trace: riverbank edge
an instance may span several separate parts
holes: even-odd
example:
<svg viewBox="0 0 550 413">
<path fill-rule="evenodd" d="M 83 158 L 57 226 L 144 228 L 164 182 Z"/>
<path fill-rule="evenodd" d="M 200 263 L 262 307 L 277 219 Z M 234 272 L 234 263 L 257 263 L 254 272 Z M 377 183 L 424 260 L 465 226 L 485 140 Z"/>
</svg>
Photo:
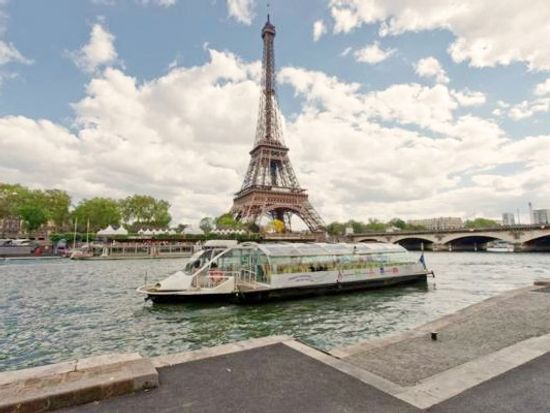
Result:
<svg viewBox="0 0 550 413">
<path fill-rule="evenodd" d="M 471 316 L 485 307 L 496 305 L 511 297 L 531 292 L 550 285 L 550 280 L 539 280 L 534 286 L 510 291 L 472 305 L 406 332 L 324 352 L 309 346 L 289 336 L 269 336 L 192 351 L 143 359 L 138 353 L 120 354 L 111 354 L 32 368 L 0 373 L 0 413 L 42 412 L 78 405 L 122 395 L 159 387 L 158 370 L 162 368 L 278 344 L 283 344 L 303 354 L 420 409 L 428 408 L 503 373 L 528 362 L 550 351 L 550 333 L 519 342 L 495 352 L 439 373 L 414 386 L 404 387 L 348 362 L 344 358 L 364 349 L 386 346 L 393 343 L 424 335 Z"/>
</svg>

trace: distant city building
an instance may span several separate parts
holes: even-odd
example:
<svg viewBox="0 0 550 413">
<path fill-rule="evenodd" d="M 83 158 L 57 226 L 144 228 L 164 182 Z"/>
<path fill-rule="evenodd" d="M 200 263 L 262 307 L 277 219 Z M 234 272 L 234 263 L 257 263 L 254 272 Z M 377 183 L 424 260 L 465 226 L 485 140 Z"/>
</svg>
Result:
<svg viewBox="0 0 550 413">
<path fill-rule="evenodd" d="M 511 226 L 515 225 L 515 217 L 514 213 L 506 212 L 502 214 L 502 224 L 505 226 Z"/>
<path fill-rule="evenodd" d="M 7 217 L 9 218 L 0 219 L 0 233 L 4 234 L 8 234 L 12 235 L 21 233 L 22 227 L 22 220 L 18 217 Z"/>
<path fill-rule="evenodd" d="M 549 224 L 550 222 L 550 209 L 535 209 L 537 210 L 533 210 L 533 224 Z"/>
<path fill-rule="evenodd" d="M 345 235 L 350 235 L 354 234 L 354 231 L 352 226 L 348 226 L 346 227 L 345 228 Z"/>
<path fill-rule="evenodd" d="M 441 230 L 458 229 L 463 228 L 463 222 L 461 218 L 457 217 L 439 217 L 435 218 L 423 219 L 409 220 L 408 222 L 410 225 L 421 226 L 425 227 L 429 230 Z"/>
</svg>

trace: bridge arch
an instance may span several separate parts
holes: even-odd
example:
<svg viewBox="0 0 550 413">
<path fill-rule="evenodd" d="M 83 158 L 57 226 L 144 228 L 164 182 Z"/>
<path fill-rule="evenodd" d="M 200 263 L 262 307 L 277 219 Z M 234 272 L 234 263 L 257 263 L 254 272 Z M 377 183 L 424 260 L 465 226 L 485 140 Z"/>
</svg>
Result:
<svg viewBox="0 0 550 413">
<path fill-rule="evenodd" d="M 408 240 L 418 240 L 429 243 L 436 243 L 437 241 L 436 237 L 435 236 L 425 235 L 404 235 L 400 236 L 392 237 L 391 243 L 400 243 L 401 241 Z"/>
<path fill-rule="evenodd" d="M 540 235 L 529 239 L 524 241 L 524 245 L 528 251 L 543 251 L 545 252 L 550 251 L 550 234 L 546 235 Z"/>
<path fill-rule="evenodd" d="M 429 238 L 430 237 L 414 236 L 403 236 L 391 241 L 395 244 L 399 244 L 408 250 L 414 250 L 418 251 L 423 250 L 433 250 L 433 246 L 436 241 Z"/>
<path fill-rule="evenodd" d="M 364 237 L 354 238 L 353 241 L 358 243 L 365 242 L 387 242 L 387 240 L 380 236 L 362 236 Z"/>
<path fill-rule="evenodd" d="M 493 233 L 490 232 L 486 233 L 478 233 L 464 234 L 464 233 L 448 236 L 443 239 L 441 243 L 447 244 L 459 241 L 487 242 L 497 240 L 505 241 L 510 242 L 518 242 L 508 233 L 497 233 L 499 232 Z"/>
<path fill-rule="evenodd" d="M 475 251 L 484 250 L 488 242 L 500 240 L 501 241 L 509 241 L 508 237 L 501 237 L 496 234 L 469 234 L 467 235 L 464 234 L 445 240 L 444 244 L 449 251 Z"/>
</svg>

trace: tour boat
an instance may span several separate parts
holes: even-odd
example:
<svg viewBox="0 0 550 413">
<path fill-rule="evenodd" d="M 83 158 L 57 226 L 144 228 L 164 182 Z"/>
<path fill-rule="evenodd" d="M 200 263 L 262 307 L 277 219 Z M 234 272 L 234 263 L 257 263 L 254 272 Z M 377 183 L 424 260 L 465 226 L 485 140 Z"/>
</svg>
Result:
<svg viewBox="0 0 550 413">
<path fill-rule="evenodd" d="M 136 290 L 156 303 L 221 300 L 243 302 L 250 302 L 335 293 L 424 281 L 430 271 L 426 268 L 423 258 L 419 261 L 400 245 L 383 243 L 359 243 L 355 244 L 341 243 L 263 243 L 245 242 L 234 246 L 206 248 L 194 254 L 183 269 L 156 283 L 142 286 Z"/>
<path fill-rule="evenodd" d="M 486 251 L 489 252 L 514 252 L 514 245 L 508 242 L 504 241 L 496 240 L 498 241 L 494 241 L 487 243 L 487 246 Z"/>
<path fill-rule="evenodd" d="M 17 239 L 13 240 L 9 239 L 0 239 L 0 257 L 7 257 L 28 256 L 32 254 L 37 247 L 37 243 L 34 242 L 28 239 Z"/>
</svg>

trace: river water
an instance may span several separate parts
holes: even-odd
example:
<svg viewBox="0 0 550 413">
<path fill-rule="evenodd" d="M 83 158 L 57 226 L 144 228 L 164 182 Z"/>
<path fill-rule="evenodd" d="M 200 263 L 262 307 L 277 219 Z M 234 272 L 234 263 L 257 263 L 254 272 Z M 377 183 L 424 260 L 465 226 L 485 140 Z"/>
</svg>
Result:
<svg viewBox="0 0 550 413">
<path fill-rule="evenodd" d="M 221 305 L 153 305 L 135 292 L 135 288 L 143 283 L 146 272 L 150 281 L 162 278 L 181 267 L 186 260 L 82 261 L 57 260 L 11 261 L 0 264 L 0 371 L 35 366 L 110 352 L 139 352 L 146 357 L 184 351 L 267 335 L 288 334 L 319 348 L 328 349 L 411 328 L 507 290 L 532 285 L 534 278 L 550 277 L 550 254 L 446 253 L 426 253 L 427 265 L 436 272 L 436 279 L 430 278 L 426 286 L 408 286 L 334 296 L 264 304 L 255 306 Z"/>
</svg>

